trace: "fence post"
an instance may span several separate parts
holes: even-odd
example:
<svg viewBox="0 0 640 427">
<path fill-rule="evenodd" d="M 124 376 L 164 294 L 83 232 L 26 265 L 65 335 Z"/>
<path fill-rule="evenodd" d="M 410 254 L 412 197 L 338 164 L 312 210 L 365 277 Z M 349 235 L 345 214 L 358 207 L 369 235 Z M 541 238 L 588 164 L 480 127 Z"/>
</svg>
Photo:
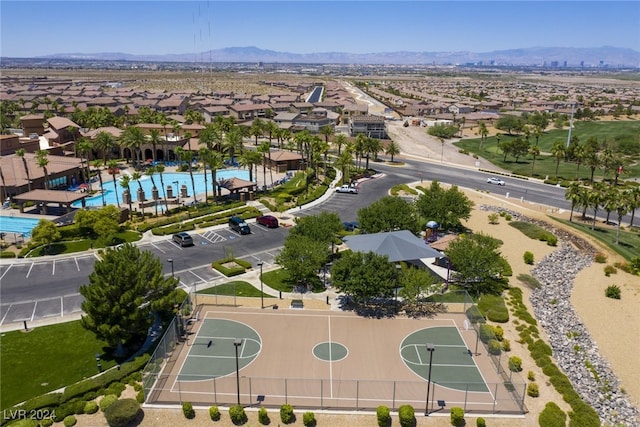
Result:
<svg viewBox="0 0 640 427">
<path fill-rule="evenodd" d="M 213 380 L 213 388 L 214 398 L 214 402 L 217 406 L 218 403 L 217 398 L 216 381 L 216 377 L 214 377 Z"/>
<path fill-rule="evenodd" d="M 496 411 L 496 405 L 498 393 L 498 385 L 496 382 L 495 389 L 494 398 L 493 407 L 493 411 L 492 411 L 495 415 Z"/>
<path fill-rule="evenodd" d="M 287 378 L 284 379 L 285 383 L 285 404 L 288 404 L 288 400 L 287 383 Z"/>
<path fill-rule="evenodd" d="M 249 387 L 250 407 L 253 407 L 252 395 L 252 391 L 251 387 L 252 385 L 251 381 L 251 377 L 248 377 L 249 385 Z"/>
<path fill-rule="evenodd" d="M 466 384 L 465 389 L 464 407 L 463 409 L 465 413 L 466 411 L 467 413 L 467 404 L 468 390 L 469 384 Z"/>
<path fill-rule="evenodd" d="M 323 400 L 323 381 L 324 380 L 320 379 L 320 406 L 322 411 L 324 409 Z"/>
<path fill-rule="evenodd" d="M 359 380 L 356 380 L 356 411 L 358 411 L 359 407 Z"/>
<path fill-rule="evenodd" d="M 393 383 L 393 387 L 392 404 L 392 410 L 395 409 L 396 390 L 396 382 L 394 379 Z"/>
</svg>

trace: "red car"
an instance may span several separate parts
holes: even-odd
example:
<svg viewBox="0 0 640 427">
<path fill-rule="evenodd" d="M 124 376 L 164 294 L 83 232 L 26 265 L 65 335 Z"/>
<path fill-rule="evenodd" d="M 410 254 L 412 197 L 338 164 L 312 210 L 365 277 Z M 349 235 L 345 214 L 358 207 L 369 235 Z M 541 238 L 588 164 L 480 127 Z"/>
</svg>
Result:
<svg viewBox="0 0 640 427">
<path fill-rule="evenodd" d="M 259 224 L 264 226 L 268 228 L 276 228 L 279 226 L 277 218 L 271 215 L 264 215 L 256 218 L 256 222 Z"/>
</svg>

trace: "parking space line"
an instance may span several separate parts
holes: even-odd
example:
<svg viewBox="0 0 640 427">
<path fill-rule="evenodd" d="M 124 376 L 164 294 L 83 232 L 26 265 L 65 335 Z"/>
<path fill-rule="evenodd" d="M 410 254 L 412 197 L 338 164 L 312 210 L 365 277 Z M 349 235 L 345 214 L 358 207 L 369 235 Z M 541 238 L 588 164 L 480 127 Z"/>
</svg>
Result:
<svg viewBox="0 0 640 427">
<path fill-rule="evenodd" d="M 151 245 L 152 246 L 156 249 L 164 254 L 167 252 L 159 247 L 159 246 L 152 242 Z"/>
<path fill-rule="evenodd" d="M 3 274 L 2 275 L 1 277 L 0 275 L 0 281 L 1 281 L 3 277 L 4 277 L 14 264 L 10 264 Z"/>
<path fill-rule="evenodd" d="M 60 297 L 60 312 L 61 314 L 59 315 L 63 316 L 64 314 L 64 310 L 63 305 L 64 297 Z"/>
<path fill-rule="evenodd" d="M 30 274 L 32 269 L 35 264 L 36 263 L 31 263 L 31 264 L 27 273 L 26 278 L 29 278 Z"/>
<path fill-rule="evenodd" d="M 55 275 L 55 272 L 56 260 L 53 260 L 52 263 L 52 275 Z"/>
<path fill-rule="evenodd" d="M 206 280 L 205 280 L 201 277 L 194 273 L 193 271 L 189 270 L 189 274 L 190 273 L 203 282 L 207 283 L 206 282 Z"/>
<path fill-rule="evenodd" d="M 30 321 L 34 321 L 33 320 L 35 316 L 36 309 L 37 307 L 38 301 L 36 300 L 34 304 L 33 311 L 31 316 Z"/>
<path fill-rule="evenodd" d="M 8 306 L 7 310 L 5 314 L 0 321 L 0 325 L 4 324 L 4 322 L 11 309 L 13 305 L 14 304 L 8 304 Z"/>
<path fill-rule="evenodd" d="M 80 271 L 79 263 L 78 262 L 78 258 L 76 257 L 74 257 L 74 261 L 76 265 L 78 271 Z"/>
</svg>

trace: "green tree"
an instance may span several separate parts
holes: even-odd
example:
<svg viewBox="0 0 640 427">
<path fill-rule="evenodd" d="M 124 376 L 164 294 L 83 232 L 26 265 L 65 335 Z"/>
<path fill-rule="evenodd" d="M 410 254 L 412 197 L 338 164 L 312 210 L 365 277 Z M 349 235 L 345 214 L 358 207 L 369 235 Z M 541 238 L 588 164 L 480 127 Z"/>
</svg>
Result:
<svg viewBox="0 0 640 427">
<path fill-rule="evenodd" d="M 99 150 L 102 155 L 103 164 L 107 165 L 108 158 L 111 152 L 111 150 L 117 146 L 115 139 L 111 134 L 107 132 L 101 131 L 95 136 L 94 143 L 96 150 Z"/>
<path fill-rule="evenodd" d="M 506 131 L 510 135 L 514 133 L 519 133 L 523 131 L 524 127 L 524 121 L 519 117 L 511 115 L 505 115 L 496 121 L 495 128 Z"/>
<path fill-rule="evenodd" d="M 94 270 L 89 276 L 89 283 L 80 287 L 80 293 L 85 299 L 81 306 L 84 314 L 81 319 L 82 326 L 95 333 L 99 339 L 104 339 L 111 346 L 116 348 L 116 355 L 125 355 L 124 346 L 127 346 L 131 352 L 142 343 L 154 319 L 153 314 L 168 314 L 173 306 L 176 289 L 179 279 L 172 277 L 163 277 L 161 261 L 149 251 L 141 251 L 134 245 L 126 244 L 118 249 L 107 249 L 102 259 L 95 262 Z"/>
<path fill-rule="evenodd" d="M 572 222 L 573 213 L 575 208 L 582 205 L 585 198 L 584 190 L 578 182 L 572 182 L 567 189 L 565 193 L 565 199 L 571 201 L 571 208 L 569 221 Z"/>
<path fill-rule="evenodd" d="M 417 220 L 416 211 L 413 204 L 397 196 L 386 196 L 361 209 L 358 212 L 358 219 L 362 232 L 371 233 L 385 232 L 399 230 L 408 230 L 413 233 L 417 233 L 419 229 Z"/>
<path fill-rule="evenodd" d="M 141 146 L 146 143 L 146 139 L 142 129 L 136 126 L 130 126 L 125 129 L 120 138 L 121 145 L 128 148 L 132 151 L 134 168 L 137 169 L 139 166 L 139 160 L 141 156 Z"/>
<path fill-rule="evenodd" d="M 162 164 L 157 164 L 155 167 L 157 172 L 158 172 L 160 179 L 163 197 L 164 202 L 165 206 L 165 210 L 168 210 L 168 205 L 166 195 L 166 190 L 163 178 L 163 174 L 165 170 L 165 166 Z"/>
<path fill-rule="evenodd" d="M 154 166 L 150 166 L 144 171 L 145 175 L 149 177 L 152 183 L 152 196 L 153 198 L 153 193 L 158 191 L 155 181 L 154 176 L 155 172 L 156 174 L 156 169 Z M 158 206 L 157 201 L 158 200 L 154 199 L 155 215 L 157 218 L 158 214 Z M 205 184 L 206 186 L 206 182 L 205 180 Z M 206 178 L 206 173 L 205 176 Z"/>
<path fill-rule="evenodd" d="M 387 255 L 380 255 L 373 252 L 356 252 L 346 251 L 335 263 L 331 270 L 332 282 L 336 289 L 350 297 L 357 303 L 367 303 L 373 298 L 389 298 L 393 296 L 395 288 L 398 282 L 398 273 L 395 264 L 388 261 Z"/>
<path fill-rule="evenodd" d="M 129 211 L 129 220 L 133 220 L 132 197 L 130 186 L 131 178 L 129 175 L 126 175 L 122 176 L 119 182 L 120 182 L 120 186 L 126 190 L 128 196 L 127 201 L 128 199 Z"/>
<path fill-rule="evenodd" d="M 449 139 L 454 137 L 458 131 L 458 127 L 444 124 L 437 124 L 428 128 L 427 133 L 432 136 L 442 139 Z"/>
<path fill-rule="evenodd" d="M 338 213 L 325 211 L 318 214 L 296 218 L 296 226 L 291 229 L 289 235 L 294 237 L 299 236 L 305 236 L 315 241 L 322 243 L 327 247 L 335 237 L 339 231 L 343 229 Z"/>
<path fill-rule="evenodd" d="M 255 120 L 254 118 L 252 125 L 250 129 L 250 133 L 255 139 L 255 144 L 257 147 L 258 143 L 258 138 L 263 136 L 265 129 L 265 125 L 264 123 L 261 119 L 257 118 Z"/>
<path fill-rule="evenodd" d="M 139 187 L 138 194 L 137 192 L 138 198 L 137 198 L 140 208 L 141 206 L 141 211 L 143 219 L 145 218 L 145 207 L 144 209 L 145 204 L 144 204 L 146 197 L 144 194 L 142 186 L 140 182 L 141 177 L 142 179 L 142 174 L 136 171 L 131 175 L 131 179 L 136 181 Z"/>
<path fill-rule="evenodd" d="M 462 192 L 455 185 L 446 190 L 444 190 L 438 181 L 432 181 L 431 186 L 418 196 L 415 202 L 415 206 L 418 213 L 423 220 L 428 221 L 432 220 L 438 222 L 443 229 L 461 228 L 461 220 L 469 220 L 474 203 Z"/>
<path fill-rule="evenodd" d="M 313 239 L 305 235 L 294 235 L 290 234 L 285 240 L 283 249 L 275 258 L 276 262 L 286 271 L 290 280 L 295 284 L 305 286 L 307 289 L 312 288 L 317 278 L 317 273 L 322 267 L 326 261 L 330 251 L 328 247 L 325 243 Z"/>
<path fill-rule="evenodd" d="M 398 294 L 405 300 L 409 302 L 417 302 L 422 297 L 434 292 L 438 285 L 436 284 L 437 280 L 429 271 L 424 269 L 409 266 L 402 269 L 399 279 L 401 289 Z"/>
<path fill-rule="evenodd" d="M 34 244 L 39 245 L 45 245 L 45 253 L 47 252 L 51 244 L 52 243 L 61 240 L 61 234 L 56 225 L 52 221 L 44 219 L 40 219 L 36 225 L 31 232 L 31 240 Z"/>
<path fill-rule="evenodd" d="M 25 149 L 21 148 L 20 148 L 15 151 L 15 155 L 19 157 L 22 161 L 25 172 L 27 178 L 28 186 L 28 191 L 31 191 L 31 181 L 28 164 L 26 159 L 25 156 Z"/>
<path fill-rule="evenodd" d="M 540 154 L 540 147 L 539 149 L 538 145 L 536 145 L 530 148 L 529 149 L 529 153 L 532 157 L 533 160 L 532 163 L 531 175 L 533 176 L 534 172 L 535 163 L 536 159 Z"/>
<path fill-rule="evenodd" d="M 249 180 L 253 182 L 253 168 L 259 164 L 262 160 L 263 155 L 258 151 L 246 149 L 239 157 L 238 162 L 241 167 L 247 167 L 249 171 Z M 257 175 L 256 180 L 257 182 Z"/>
<path fill-rule="evenodd" d="M 499 280 L 503 270 L 504 262 L 499 251 L 501 241 L 481 233 L 476 234 L 465 234 L 450 243 L 446 253 L 452 263 L 452 279 L 469 290 L 478 293 L 500 293 L 503 289 L 503 285 Z"/>
<path fill-rule="evenodd" d="M 387 146 L 385 153 L 386 154 L 391 156 L 391 161 L 393 164 L 394 160 L 394 156 L 400 154 L 400 148 L 399 144 L 393 141 L 391 141 Z"/>
<path fill-rule="evenodd" d="M 551 149 L 551 153 L 556 162 L 555 174 L 555 178 L 558 179 L 558 170 L 560 161 L 566 156 L 566 150 L 563 141 L 555 141 Z"/>
<path fill-rule="evenodd" d="M 347 136 L 342 133 L 338 133 L 333 140 L 333 144 L 337 146 L 338 150 L 337 153 L 340 157 L 342 145 L 346 145 L 347 141 Z"/>
<path fill-rule="evenodd" d="M 329 143 L 329 138 L 334 135 L 335 131 L 334 127 L 330 125 L 326 125 L 320 128 L 320 133 L 324 136 L 325 140 L 325 142 Z"/>
</svg>

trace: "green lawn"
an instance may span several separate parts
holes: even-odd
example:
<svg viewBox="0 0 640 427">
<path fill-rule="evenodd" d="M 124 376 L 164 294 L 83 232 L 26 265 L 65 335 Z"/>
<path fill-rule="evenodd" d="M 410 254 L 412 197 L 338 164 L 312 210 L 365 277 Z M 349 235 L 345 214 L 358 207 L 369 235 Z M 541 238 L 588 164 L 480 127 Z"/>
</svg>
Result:
<svg viewBox="0 0 640 427">
<path fill-rule="evenodd" d="M 0 407 L 5 410 L 15 404 L 87 378 L 98 373 L 96 354 L 103 356 L 103 348 L 107 343 L 96 339 L 93 333 L 85 330 L 78 321 L 34 328 L 29 332 L 18 331 L 2 333 L 0 352 L 0 370 L 2 377 L 0 388 Z M 116 361 L 109 358 L 101 359 L 102 370 L 115 366 Z"/>
<path fill-rule="evenodd" d="M 591 223 L 570 222 L 562 219 L 551 217 L 554 220 L 570 226 L 571 227 L 597 239 L 622 256 L 627 262 L 636 257 L 640 257 L 640 233 L 620 230 L 620 235 L 619 244 L 616 244 L 616 231 L 614 227 L 599 227 L 597 223 L 595 229 L 591 231 Z"/>
<path fill-rule="evenodd" d="M 199 291 L 198 294 L 216 295 L 250 297 L 261 297 L 261 291 L 249 283 L 244 281 L 232 281 Z M 265 293 L 264 298 L 272 298 L 274 297 Z"/>
<path fill-rule="evenodd" d="M 542 154 L 537 157 L 534 166 L 530 155 L 520 157 L 516 164 L 514 157 L 508 156 L 506 161 L 502 161 L 504 156 L 498 147 L 496 137 L 489 137 L 480 150 L 480 138 L 462 140 L 453 144 L 459 148 L 467 150 L 471 155 L 475 154 L 490 161 L 495 165 L 518 175 L 531 176 L 533 166 L 533 176 L 544 178 L 548 175 L 550 178 L 555 177 L 556 161 L 550 154 L 551 148 L 556 141 L 566 142 L 569 129 L 555 129 L 546 132 L 539 138 L 538 145 Z M 640 163 L 638 159 L 640 155 L 637 139 L 640 132 L 640 121 L 617 121 L 602 122 L 596 121 L 594 122 L 576 122 L 571 136 L 577 136 L 583 145 L 591 136 L 596 137 L 600 141 L 615 141 L 620 145 L 635 152 L 635 154 L 629 154 L 628 159 L 633 164 L 627 167 L 625 174 L 622 178 L 640 177 Z M 583 164 L 579 169 L 577 164 L 561 161 L 558 167 L 558 176 L 567 179 L 583 178 L 587 180 L 590 176 L 590 169 Z M 502 142 L 507 138 L 515 138 L 519 135 L 501 134 Z M 595 179 L 602 179 L 602 170 L 597 169 L 595 173 Z M 535 137 L 530 136 L 530 145 L 536 145 Z M 611 179 L 611 171 L 607 177 Z"/>
</svg>

